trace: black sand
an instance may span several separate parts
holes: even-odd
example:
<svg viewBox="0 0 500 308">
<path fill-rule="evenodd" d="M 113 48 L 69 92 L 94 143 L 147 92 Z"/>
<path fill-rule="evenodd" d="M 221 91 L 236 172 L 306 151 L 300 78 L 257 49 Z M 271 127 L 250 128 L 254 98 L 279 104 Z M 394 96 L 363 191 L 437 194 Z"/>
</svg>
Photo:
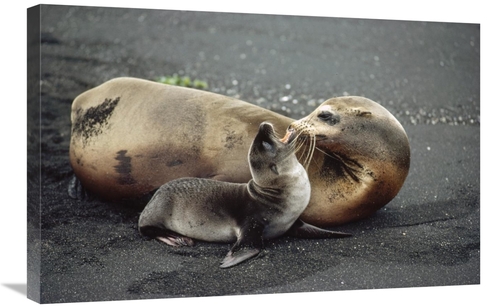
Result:
<svg viewBox="0 0 500 308">
<path fill-rule="evenodd" d="M 41 252 L 41 268 L 36 257 L 27 257 L 30 269 L 40 270 L 40 301 L 44 303 L 222 295 L 463 285 L 480 284 L 480 210 L 479 25 L 470 24 L 436 23 L 273 16 L 51 6 L 42 6 L 41 15 L 41 213 L 41 231 L 38 227 L 38 213 L 34 207 L 28 207 L 28 234 L 30 251 Z M 200 243 L 194 248 L 175 249 L 140 237 L 136 227 L 142 204 L 131 206 L 107 203 L 97 200 L 77 201 L 68 197 L 67 188 L 72 172 L 68 162 L 71 102 L 80 93 L 114 77 L 131 76 L 150 79 L 176 73 L 208 81 L 210 91 L 237 97 L 295 118 L 308 114 L 326 98 L 349 94 L 366 96 L 382 104 L 401 121 L 410 139 L 412 160 L 410 173 L 402 190 L 393 201 L 371 218 L 334 229 L 354 233 L 352 238 L 333 240 L 303 240 L 284 238 L 271 242 L 261 257 L 227 270 L 218 269 L 218 263 L 228 250 L 228 245 Z M 29 188 L 38 186 L 35 148 L 28 164 Z M 37 290 L 28 286 L 28 296 L 37 299 Z M 29 283 L 38 284 L 36 274 L 29 272 Z M 38 200 L 36 194 L 27 197 L 32 205 Z"/>
</svg>

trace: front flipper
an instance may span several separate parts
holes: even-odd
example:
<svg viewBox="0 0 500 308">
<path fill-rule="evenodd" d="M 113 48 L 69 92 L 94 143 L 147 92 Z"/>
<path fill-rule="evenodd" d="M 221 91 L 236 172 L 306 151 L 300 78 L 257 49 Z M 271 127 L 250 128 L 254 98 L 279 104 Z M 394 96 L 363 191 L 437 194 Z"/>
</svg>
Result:
<svg viewBox="0 0 500 308">
<path fill-rule="evenodd" d="M 233 253 L 233 252 L 234 251 L 230 250 L 222 261 L 221 260 L 220 268 L 228 268 L 238 264 L 259 254 L 261 250 L 262 249 L 256 248 L 247 248 L 245 247 Z"/>
<path fill-rule="evenodd" d="M 306 223 L 299 219 L 298 218 L 289 230 L 288 230 L 286 234 L 294 237 L 311 239 L 332 238 L 339 238 L 348 237 L 352 235 L 348 233 L 332 231 L 320 228 Z"/>
<path fill-rule="evenodd" d="M 236 242 L 232 247 L 225 257 L 221 262 L 220 267 L 223 268 L 228 268 L 238 264 L 259 254 L 263 247 L 263 241 L 262 234 L 264 229 L 263 225 L 257 222 L 253 221 L 248 221 L 241 229 L 240 234 Z"/>
</svg>

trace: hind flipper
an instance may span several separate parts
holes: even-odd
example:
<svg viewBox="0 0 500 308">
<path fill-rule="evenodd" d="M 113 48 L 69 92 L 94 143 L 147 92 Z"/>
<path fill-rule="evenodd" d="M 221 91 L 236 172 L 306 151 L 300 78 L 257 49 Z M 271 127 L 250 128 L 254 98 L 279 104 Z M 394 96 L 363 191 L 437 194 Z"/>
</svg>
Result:
<svg viewBox="0 0 500 308">
<path fill-rule="evenodd" d="M 141 235 L 148 237 L 152 239 L 154 238 L 168 245 L 176 247 L 183 246 L 194 246 L 194 240 L 188 237 L 182 235 L 170 230 L 164 228 L 160 228 L 155 226 L 140 226 L 139 231 Z"/>
<path fill-rule="evenodd" d="M 90 195 L 85 189 L 78 178 L 73 174 L 69 182 L 68 187 L 68 194 L 71 198 L 82 201 L 91 199 Z"/>
<path fill-rule="evenodd" d="M 167 236 L 157 236 L 156 239 L 166 244 L 174 247 L 185 246 L 194 246 L 194 242 L 191 238 L 179 235 L 171 235 Z"/>
<path fill-rule="evenodd" d="M 332 238 L 339 238 L 348 237 L 352 234 L 347 233 L 332 231 L 320 228 L 306 223 L 299 219 L 298 219 L 287 232 L 286 234 L 294 237 L 311 239 Z"/>
</svg>

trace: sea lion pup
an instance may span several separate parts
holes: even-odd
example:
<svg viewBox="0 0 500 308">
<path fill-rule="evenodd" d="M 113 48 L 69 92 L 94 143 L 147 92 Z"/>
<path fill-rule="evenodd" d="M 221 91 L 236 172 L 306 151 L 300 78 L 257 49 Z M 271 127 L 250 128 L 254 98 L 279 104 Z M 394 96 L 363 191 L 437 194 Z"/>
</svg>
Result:
<svg viewBox="0 0 500 308">
<path fill-rule="evenodd" d="M 308 173 L 312 191 L 310 203 L 300 218 L 306 222 L 319 226 L 332 226 L 354 221 L 367 217 L 392 200 L 402 186 L 408 173 L 410 161 L 409 142 L 403 127 L 384 107 L 366 98 L 353 96 L 329 99 L 306 117 L 297 121 L 266 109 L 223 95 L 192 89 L 167 85 L 141 79 L 124 77 L 110 80 L 79 95 L 73 102 L 71 116 L 72 125 L 69 158 L 75 175 L 68 188 L 70 196 L 81 199 L 86 191 L 107 201 L 133 200 L 144 196 L 148 200 L 153 192 L 166 182 L 183 177 L 206 178 L 237 183 L 247 183 L 251 178 L 247 157 L 248 148 L 263 121 L 272 122 L 277 133 L 284 134 L 291 123 L 293 129 L 305 131 L 302 135 L 308 143 L 316 141 Z M 301 151 L 309 151 L 312 147 L 303 147 Z M 303 160 L 302 152 L 298 152 L 299 160 Z"/>
<path fill-rule="evenodd" d="M 248 153 L 248 157 L 252 178 L 247 184 L 230 183 L 207 179 L 193 178 L 181 178 L 162 185 L 156 192 L 141 214 L 139 220 L 139 230 L 142 235 L 158 239 L 172 246 L 186 245 L 191 246 L 194 239 L 212 242 L 235 242 L 220 264 L 221 268 L 231 267 L 257 255 L 263 247 L 263 240 L 279 237 L 289 230 L 292 235 L 313 238 L 345 237 L 349 234 L 320 229 L 304 223 L 297 219 L 309 203 L 311 189 L 306 170 L 298 161 L 294 153 L 296 136 L 292 134 L 283 142 L 276 136 L 272 124 L 262 123 Z"/>
</svg>

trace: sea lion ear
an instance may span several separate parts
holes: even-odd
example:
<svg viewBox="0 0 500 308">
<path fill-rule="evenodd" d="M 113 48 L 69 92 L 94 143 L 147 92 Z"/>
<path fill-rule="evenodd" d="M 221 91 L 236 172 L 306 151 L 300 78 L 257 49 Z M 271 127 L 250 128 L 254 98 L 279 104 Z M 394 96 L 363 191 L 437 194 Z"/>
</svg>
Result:
<svg viewBox="0 0 500 308">
<path fill-rule="evenodd" d="M 372 114 L 371 112 L 363 109 L 357 108 L 355 108 L 352 110 L 356 116 L 358 116 L 363 117 L 368 116 Z"/>
<path fill-rule="evenodd" d="M 273 171 L 276 175 L 280 175 L 279 174 L 276 164 L 271 164 L 270 167 L 271 171 Z"/>
</svg>

